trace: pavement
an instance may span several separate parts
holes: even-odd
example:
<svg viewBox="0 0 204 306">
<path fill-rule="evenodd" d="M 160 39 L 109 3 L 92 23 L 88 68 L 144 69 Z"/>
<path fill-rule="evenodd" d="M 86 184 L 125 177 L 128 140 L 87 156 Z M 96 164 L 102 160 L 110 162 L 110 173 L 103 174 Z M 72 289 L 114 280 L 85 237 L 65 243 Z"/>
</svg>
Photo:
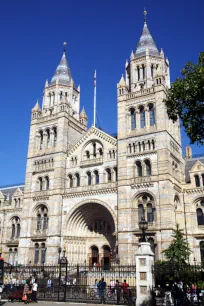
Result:
<svg viewBox="0 0 204 306">
<path fill-rule="evenodd" d="M 84 305 L 88 306 L 99 305 L 99 304 L 80 303 L 64 302 L 47 301 L 38 301 L 37 305 L 36 303 L 35 305 L 36 305 L 39 306 L 52 306 L 58 304 L 66 304 L 63 306 L 71 306 Z M 6 302 L 2 301 L 0 304 L 0 306 L 2 305 L 7 306 L 22 306 L 25 304 L 22 302 Z M 29 303 L 32 305 L 33 305 L 35 304 L 34 303 Z M 107 306 L 109 306 L 109 304 L 104 304 Z M 112 305 L 114 304 L 110 305 L 110 306 L 114 306 Z"/>
</svg>

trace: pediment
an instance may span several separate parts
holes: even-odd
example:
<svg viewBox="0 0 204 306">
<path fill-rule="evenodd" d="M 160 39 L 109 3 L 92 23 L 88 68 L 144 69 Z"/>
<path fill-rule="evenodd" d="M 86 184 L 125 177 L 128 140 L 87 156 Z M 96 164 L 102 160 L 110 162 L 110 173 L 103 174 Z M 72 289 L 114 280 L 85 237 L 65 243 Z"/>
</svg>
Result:
<svg viewBox="0 0 204 306">
<path fill-rule="evenodd" d="M 116 148 L 117 144 L 117 140 L 113 137 L 97 128 L 93 126 L 87 131 L 87 132 L 68 152 L 68 156 L 71 156 L 79 147 L 83 148 L 85 144 L 93 139 L 95 139 L 102 142 L 105 146 L 105 143 L 110 146 L 111 145 Z"/>
<path fill-rule="evenodd" d="M 17 188 L 13 194 L 12 197 L 24 196 L 23 195 L 23 193 L 21 189 L 19 188 Z"/>
<path fill-rule="evenodd" d="M 204 171 L 204 165 L 201 161 L 197 161 L 193 166 L 189 172 L 197 172 Z"/>
<path fill-rule="evenodd" d="M 4 195 L 0 190 L 0 199 L 4 199 Z"/>
</svg>

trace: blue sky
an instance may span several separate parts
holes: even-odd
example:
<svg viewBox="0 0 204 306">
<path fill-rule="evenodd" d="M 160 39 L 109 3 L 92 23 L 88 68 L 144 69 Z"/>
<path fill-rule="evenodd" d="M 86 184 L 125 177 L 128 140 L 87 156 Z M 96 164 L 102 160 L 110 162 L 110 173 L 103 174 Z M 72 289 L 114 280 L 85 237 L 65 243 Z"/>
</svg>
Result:
<svg viewBox="0 0 204 306">
<path fill-rule="evenodd" d="M 6 0 L 1 3 L 0 18 L 1 37 L 0 35 L 1 99 L 0 125 L 1 129 L 0 150 L 0 185 L 13 184 L 20 182 L 24 182 L 28 141 L 31 110 L 37 99 L 41 100 L 45 81 L 47 77 L 50 80 L 62 55 L 63 41 L 67 41 L 67 57 L 75 83 L 81 85 L 81 106 L 84 106 L 89 117 L 89 125 L 93 120 L 93 73 L 97 68 L 97 109 L 102 127 L 111 133 L 116 132 L 116 85 L 124 71 L 125 59 L 129 58 L 131 50 L 135 50 L 138 41 L 143 27 L 143 11 L 145 6 L 148 13 L 147 18 L 148 26 L 158 48 L 163 48 L 165 54 L 169 59 L 171 67 L 171 81 L 175 80 L 184 64 L 188 61 L 196 62 L 200 51 L 203 51 L 204 43 L 203 35 L 204 23 L 203 13 L 204 9 L 204 1 L 198 0 L 191 1 L 173 0 L 169 1 L 159 0 L 155 1 L 117 0 L 63 0 L 59 1 L 49 0 L 24 1 L 26 0 Z M 204 153 L 204 148 L 193 145 L 193 154 Z M 182 131 L 183 147 L 190 142 Z"/>
</svg>

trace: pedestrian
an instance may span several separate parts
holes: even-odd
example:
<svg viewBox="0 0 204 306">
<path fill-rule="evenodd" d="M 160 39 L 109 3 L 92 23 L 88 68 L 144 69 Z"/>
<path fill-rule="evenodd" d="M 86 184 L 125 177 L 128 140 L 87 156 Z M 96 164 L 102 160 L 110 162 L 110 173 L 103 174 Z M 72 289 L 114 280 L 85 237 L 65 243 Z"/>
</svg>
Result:
<svg viewBox="0 0 204 306">
<path fill-rule="evenodd" d="M 110 291 L 111 295 L 115 293 L 115 281 L 112 279 L 110 282 Z"/>
<path fill-rule="evenodd" d="M 1 301 L 3 289 L 2 286 L 0 286 L 0 303 Z"/>
<path fill-rule="evenodd" d="M 172 298 L 173 296 L 174 306 L 180 306 L 180 294 L 179 290 L 178 283 L 175 281 L 172 288 L 171 292 Z"/>
<path fill-rule="evenodd" d="M 22 299 L 24 302 L 24 304 L 28 304 L 29 299 L 28 301 L 29 289 L 29 285 L 27 281 L 24 286 L 23 295 Z"/>
<path fill-rule="evenodd" d="M 129 285 L 126 281 L 125 279 L 124 282 L 122 284 L 123 294 L 123 298 L 125 303 L 128 303 L 128 299 Z"/>
<path fill-rule="evenodd" d="M 121 288 L 120 284 L 118 280 L 116 280 L 115 288 L 116 290 L 117 304 L 118 306 L 120 304 L 120 300 Z"/>
<path fill-rule="evenodd" d="M 98 284 L 99 294 L 100 299 L 101 303 L 101 304 L 105 304 L 105 297 L 106 285 L 106 281 L 105 283 L 104 278 L 102 278 L 99 282 Z"/>
<path fill-rule="evenodd" d="M 33 302 L 37 303 L 37 292 L 38 286 L 37 282 L 34 282 L 32 288 L 32 294 L 31 292 L 32 296 L 31 298 Z"/>
<path fill-rule="evenodd" d="M 97 279 L 95 279 L 94 286 L 94 291 L 97 298 L 98 295 L 98 283 Z"/>
<path fill-rule="evenodd" d="M 51 292 L 52 286 L 52 281 L 50 277 L 49 276 L 47 283 L 47 291 L 50 295 Z"/>
</svg>

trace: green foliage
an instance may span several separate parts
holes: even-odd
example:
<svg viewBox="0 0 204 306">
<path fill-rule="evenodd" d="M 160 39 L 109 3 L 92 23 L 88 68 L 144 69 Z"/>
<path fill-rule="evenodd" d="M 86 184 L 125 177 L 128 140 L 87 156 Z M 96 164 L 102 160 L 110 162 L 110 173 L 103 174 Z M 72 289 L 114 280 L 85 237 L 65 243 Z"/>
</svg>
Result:
<svg viewBox="0 0 204 306">
<path fill-rule="evenodd" d="M 191 254 L 191 251 L 186 240 L 183 236 L 183 230 L 179 229 L 179 225 L 177 223 L 177 226 L 175 230 L 173 230 L 173 232 L 172 237 L 174 238 L 173 240 L 167 249 L 163 251 L 164 254 L 168 260 L 172 261 L 177 264 L 185 264 L 187 259 L 188 259 L 190 254 Z"/>
<path fill-rule="evenodd" d="M 173 120 L 174 122 L 180 118 L 187 134 L 189 137 L 192 143 L 204 144 L 204 52 L 201 52 L 199 58 L 198 63 L 194 64 L 189 61 L 181 71 L 182 77 L 177 79 L 173 82 L 172 87 L 168 90 L 167 97 L 165 101 L 169 118 Z"/>
</svg>

